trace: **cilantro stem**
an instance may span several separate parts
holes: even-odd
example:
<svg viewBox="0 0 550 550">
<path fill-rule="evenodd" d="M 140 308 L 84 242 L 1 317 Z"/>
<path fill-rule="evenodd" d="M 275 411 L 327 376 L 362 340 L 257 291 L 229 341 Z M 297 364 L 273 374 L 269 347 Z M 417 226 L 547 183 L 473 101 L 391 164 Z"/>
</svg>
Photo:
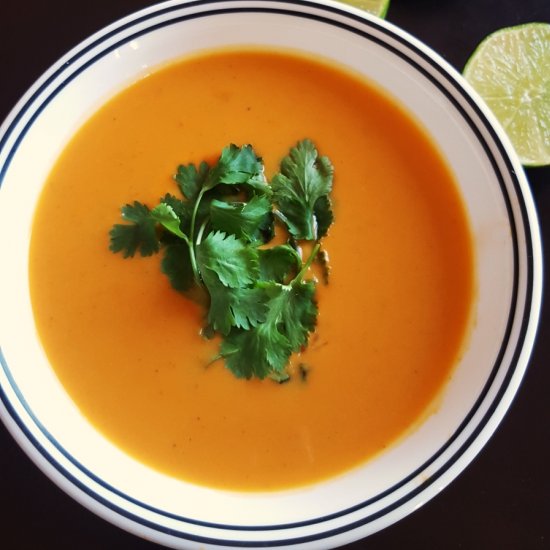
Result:
<svg viewBox="0 0 550 550">
<path fill-rule="evenodd" d="M 318 229 L 317 220 L 315 215 L 312 215 L 310 219 L 310 228 L 311 234 L 313 237 L 313 239 L 317 240 L 318 238 Z"/>
<path fill-rule="evenodd" d="M 202 237 L 203 235 L 208 222 L 208 221 L 206 218 L 201 225 L 198 232 L 196 240 L 196 245 L 200 245 L 200 244 L 202 241 Z"/>
<path fill-rule="evenodd" d="M 288 218 L 279 210 L 274 208 L 273 213 L 280 221 L 282 221 L 285 227 L 288 227 L 289 223 Z"/>
<path fill-rule="evenodd" d="M 302 282 L 303 278 L 314 260 L 318 253 L 321 245 L 320 242 L 317 242 L 314 247 L 310 255 L 300 271 L 291 283 L 291 284 L 298 284 Z"/>
<path fill-rule="evenodd" d="M 203 283 L 201 279 L 196 258 L 196 250 L 195 231 L 196 219 L 198 208 L 203 196 L 206 191 L 205 187 L 202 187 L 199 192 L 193 209 L 190 227 L 190 244 L 189 249 L 190 255 L 190 259 L 193 271 L 195 281 L 198 286 L 202 287 Z M 201 234 L 202 237 L 202 231 Z"/>
</svg>

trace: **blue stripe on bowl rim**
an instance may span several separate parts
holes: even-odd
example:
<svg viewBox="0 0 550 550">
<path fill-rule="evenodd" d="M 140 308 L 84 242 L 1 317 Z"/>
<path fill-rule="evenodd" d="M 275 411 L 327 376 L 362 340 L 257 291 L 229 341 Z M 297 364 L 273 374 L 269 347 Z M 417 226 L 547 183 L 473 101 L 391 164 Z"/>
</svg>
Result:
<svg viewBox="0 0 550 550">
<path fill-rule="evenodd" d="M 34 414 L 15 382 L 0 347 L 0 364 L 19 403 L 35 424 L 30 427 L 19 417 L 4 390 L 0 386 L 0 399 L 19 430 L 46 462 L 76 488 L 113 512 L 134 523 L 179 539 L 209 544 L 239 547 L 268 546 L 287 546 L 326 539 L 366 525 L 401 507 L 429 488 L 452 468 L 488 426 L 519 368 L 518 361 L 525 344 L 533 310 L 541 302 L 534 294 L 535 259 L 539 262 L 540 250 L 534 251 L 528 212 L 519 177 L 498 135 L 476 102 L 461 86 L 459 81 L 432 56 L 374 19 L 365 18 L 331 5 L 322 6 L 305 0 L 294 0 L 293 5 L 313 9 L 312 13 L 296 11 L 283 2 L 268 0 L 261 6 L 244 6 L 242 0 L 198 0 L 190 3 L 159 4 L 155 10 L 124 19 L 90 43 L 76 48 L 69 59 L 55 70 L 19 108 L 14 118 L 0 138 L 0 150 L 4 149 L 10 137 L 14 137 L 5 162 L 0 168 L 0 188 L 15 153 L 34 121 L 60 91 L 81 73 L 110 52 L 132 40 L 161 28 L 193 19 L 232 13 L 268 13 L 315 20 L 323 24 L 335 26 L 378 44 L 404 60 L 437 88 L 462 116 L 476 135 L 490 162 L 501 189 L 510 224 L 513 246 L 513 289 L 508 320 L 498 356 L 480 396 L 456 431 L 442 447 L 420 467 L 390 488 L 363 502 L 335 513 L 299 522 L 270 525 L 228 525 L 202 521 L 166 512 L 146 504 L 120 491 L 96 476 L 66 451 Z M 358 520 L 312 534 L 281 539 L 235 540 L 195 535 L 187 531 L 169 528 L 138 516 L 104 498 L 59 464 L 33 434 L 36 430 L 84 476 L 114 495 L 157 515 L 185 524 L 234 532 L 280 531 L 318 525 L 357 512 L 390 495 L 411 481 L 443 455 L 463 433 L 484 402 L 501 368 L 504 355 L 510 344 L 511 333 L 518 307 L 519 248 L 516 223 L 524 225 L 526 260 L 525 271 L 527 283 L 525 302 L 521 314 L 521 323 L 510 365 L 493 400 L 471 434 L 438 470 L 413 490 L 390 504 Z M 494 151 L 495 147 L 506 168 L 506 173 L 513 186 L 520 211 L 520 219 L 516 221 L 506 183 Z M 467 104 L 491 139 L 491 143 L 485 140 L 480 129 L 467 113 L 458 98 Z M 63 73 L 71 70 L 73 63 L 97 49 L 98 53 L 65 77 Z M 144 26 L 153 18 L 173 14 L 172 18 Z M 58 78 L 63 78 L 45 98 L 40 97 Z M 200 12 L 176 14 L 184 8 L 205 8 Z M 17 128 L 24 116 L 32 110 L 32 115 L 22 129 Z M 116 42 L 100 50 L 103 43 L 122 34 Z M 366 30 L 375 30 L 377 35 L 384 34 L 384 40 Z M 330 14 L 341 16 L 339 21 L 331 19 Z"/>
</svg>

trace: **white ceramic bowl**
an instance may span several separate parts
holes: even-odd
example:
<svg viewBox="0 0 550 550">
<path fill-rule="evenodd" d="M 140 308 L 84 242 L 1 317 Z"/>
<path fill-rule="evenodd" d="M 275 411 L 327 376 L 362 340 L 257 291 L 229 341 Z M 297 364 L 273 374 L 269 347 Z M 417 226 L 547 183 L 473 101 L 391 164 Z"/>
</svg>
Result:
<svg viewBox="0 0 550 550">
<path fill-rule="evenodd" d="M 136 534 L 175 548 L 267 547 L 331 548 L 365 536 L 396 522 L 434 496 L 472 460 L 496 428 L 508 408 L 522 378 L 533 343 L 541 301 L 541 243 L 533 204 L 522 170 L 508 142 L 488 111 L 454 71 L 428 48 L 390 24 L 336 3 L 245 0 L 171 1 L 143 10 L 104 29 L 78 46 L 51 68 L 24 96 L 2 126 L 0 136 L 0 248 L 3 254 L 1 300 L 0 415 L 13 435 L 38 466 L 62 488 L 98 515 Z M 459 183 L 474 235 L 477 287 L 476 322 L 467 348 L 441 400 L 439 410 L 404 440 L 362 467 L 331 480 L 295 490 L 270 493 L 243 493 L 213 490 L 178 481 L 155 472 L 120 452 L 87 423 L 58 382 L 37 340 L 28 289 L 28 248 L 33 211 L 42 185 L 54 161 L 77 128 L 106 99 L 154 67 L 191 52 L 226 45 L 262 45 L 297 49 L 336 62 L 366 76 L 402 104 L 426 129 L 441 150 Z"/>
</svg>

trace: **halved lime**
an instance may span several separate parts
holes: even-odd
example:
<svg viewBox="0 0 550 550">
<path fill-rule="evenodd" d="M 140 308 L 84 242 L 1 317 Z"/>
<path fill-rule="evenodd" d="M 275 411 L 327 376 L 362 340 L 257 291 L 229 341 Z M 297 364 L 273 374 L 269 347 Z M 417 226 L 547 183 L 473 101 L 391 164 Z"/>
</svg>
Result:
<svg viewBox="0 0 550 550">
<path fill-rule="evenodd" d="M 531 23 L 499 30 L 487 37 L 477 48 L 466 64 L 463 75 L 481 96 L 496 116 L 507 133 L 522 163 L 528 166 L 539 166 L 550 164 L 550 24 L 542 23 Z"/>
<path fill-rule="evenodd" d="M 342 2 L 350 5 L 364 10 L 379 17 L 384 18 L 388 10 L 390 0 L 341 0 Z"/>
</svg>

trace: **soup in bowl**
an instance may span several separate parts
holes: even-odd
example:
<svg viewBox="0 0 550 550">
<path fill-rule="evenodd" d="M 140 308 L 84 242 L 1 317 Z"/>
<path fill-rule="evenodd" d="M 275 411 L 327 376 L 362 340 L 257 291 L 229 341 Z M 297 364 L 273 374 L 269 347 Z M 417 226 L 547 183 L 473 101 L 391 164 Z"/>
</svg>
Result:
<svg viewBox="0 0 550 550">
<path fill-rule="evenodd" d="M 388 24 L 339 5 L 219 1 L 202 5 L 175 1 L 150 8 L 111 25 L 68 54 L 29 91 L 4 124 L 2 143 L 2 239 L 9 258 L 3 288 L 1 383 L 4 421 L 31 457 L 59 485 L 99 515 L 139 535 L 174 548 L 264 546 L 333 547 L 377 531 L 411 512 L 458 475 L 494 431 L 520 383 L 533 341 L 541 295 L 540 241 L 533 206 L 520 166 L 493 119 L 446 64 L 418 42 Z M 147 258 L 109 245 L 109 232 L 120 220 L 120 208 L 138 201 L 152 209 L 166 193 L 197 201 L 176 176 L 181 168 L 209 163 L 212 174 L 222 149 L 252 147 L 262 176 L 252 192 L 240 187 L 233 198 L 217 197 L 225 205 L 251 205 L 260 186 L 276 187 L 299 156 L 296 146 L 313 142 L 317 156 L 309 165 L 310 182 L 329 175 L 331 225 L 318 240 L 322 251 L 309 268 L 273 285 L 257 277 L 238 288 L 272 290 L 261 320 L 237 321 L 226 331 L 214 313 L 215 296 L 197 302 L 165 276 L 171 241 L 158 236 L 169 224 L 154 226 L 160 253 Z M 293 350 L 279 376 L 245 376 L 227 352 L 227 341 L 239 343 L 231 350 L 254 371 L 260 356 L 279 353 L 305 306 L 295 302 L 288 316 L 275 318 L 268 338 L 260 339 L 279 305 L 272 292 L 298 288 L 298 282 L 314 289 L 307 341 Z M 285 245 L 307 259 L 307 245 L 288 223 L 289 212 L 280 198 L 269 206 L 275 234 L 248 245 L 247 252 Z M 191 226 L 192 246 L 200 257 L 203 243 L 225 241 L 211 219 Z M 239 257 L 235 249 L 216 264 L 220 278 Z M 237 318 L 244 294 L 224 312 Z M 203 255 L 199 283 L 212 272 Z M 327 212 L 314 203 L 316 222 Z M 247 321 L 256 340 L 244 336 Z"/>
</svg>

